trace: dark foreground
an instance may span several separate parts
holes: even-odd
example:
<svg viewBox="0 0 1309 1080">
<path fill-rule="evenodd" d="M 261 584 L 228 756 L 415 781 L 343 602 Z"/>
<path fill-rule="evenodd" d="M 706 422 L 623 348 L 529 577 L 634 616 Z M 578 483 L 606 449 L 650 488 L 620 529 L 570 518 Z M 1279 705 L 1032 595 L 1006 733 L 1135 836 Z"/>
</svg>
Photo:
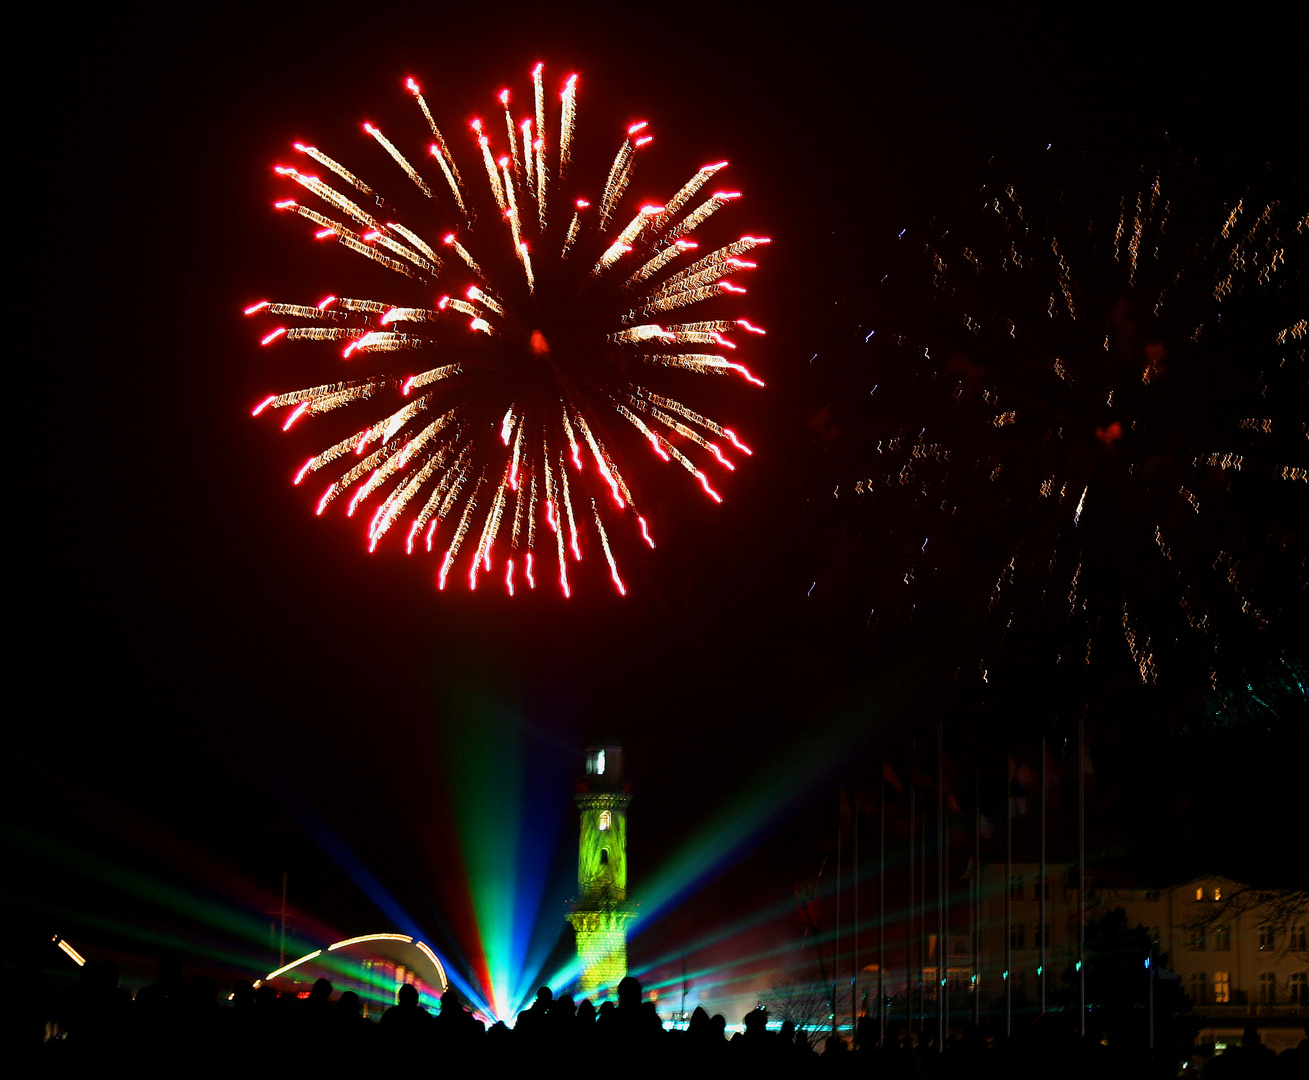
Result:
<svg viewBox="0 0 1309 1080">
<path fill-rule="evenodd" d="M 971 1032 L 938 1048 L 930 1038 L 906 1039 L 902 1030 L 889 1030 L 885 1046 L 875 1046 L 876 1026 L 865 1024 L 858 1048 L 785 1024 L 777 1033 L 765 1030 L 766 1014 L 758 1010 L 744 1018 L 745 1031 L 728 1037 L 725 1018 L 696 1010 L 686 1030 L 668 1030 L 634 978 L 623 980 L 617 1004 L 606 1001 L 600 1008 L 543 990 L 511 1029 L 501 1022 L 486 1028 L 448 991 L 435 1015 L 420 1007 L 413 987 L 401 987 L 398 1002 L 375 1023 L 362 1017 L 358 995 L 348 991 L 334 999 L 330 983 L 321 979 L 306 999 L 238 982 L 227 1004 L 219 1005 L 216 985 L 208 980 L 161 982 L 131 995 L 116 985 L 116 972 L 89 964 L 78 984 L 53 1001 L 16 1006 L 5 1019 L 6 1057 L 45 1067 L 101 1066 L 118 1059 L 131 1066 L 193 1076 L 270 1064 L 332 1069 L 414 1069 L 426 1072 L 454 1068 L 556 1075 L 566 1070 L 590 1073 L 750 1076 L 824 1075 L 912 1080 L 961 1077 L 1050 1078 L 1085 1080 L 1204 1076 L 1210 1080 L 1309 1078 L 1309 1038 L 1277 1057 L 1249 1031 L 1243 1045 L 1216 1056 L 1181 1047 L 1154 1054 L 1098 1033 L 1083 1040 L 1056 1018 L 1043 1016 L 1006 1042 Z"/>
</svg>

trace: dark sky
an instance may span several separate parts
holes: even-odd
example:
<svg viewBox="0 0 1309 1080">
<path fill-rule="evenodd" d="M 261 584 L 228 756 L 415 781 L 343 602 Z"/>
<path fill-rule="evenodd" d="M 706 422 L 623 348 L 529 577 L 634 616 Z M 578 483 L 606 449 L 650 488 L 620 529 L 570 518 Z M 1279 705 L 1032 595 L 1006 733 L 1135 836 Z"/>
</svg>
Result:
<svg viewBox="0 0 1309 1080">
<path fill-rule="evenodd" d="M 331 846 L 343 843 L 434 939 L 460 933 L 445 899 L 458 876 L 451 820 L 508 789 L 539 806 L 531 839 L 570 872 L 570 786 L 582 746 L 602 728 L 623 739 L 639 796 L 632 813 L 633 883 L 681 849 L 698 825 L 738 811 L 759 833 L 735 885 L 709 890 L 695 920 L 726 918 L 735 906 L 785 897 L 792 879 L 816 874 L 824 843 L 805 822 L 876 755 L 933 737 L 933 718 L 969 713 L 948 685 L 969 645 L 966 621 L 946 619 L 877 640 L 806 600 L 813 558 L 804 522 L 815 396 L 805 371 L 833 302 L 859 296 L 882 271 L 881 245 L 955 195 L 994 153 L 1053 142 L 1126 155 L 1164 134 L 1220 156 L 1297 168 L 1298 55 L 1290 22 L 1261 5 L 1203 22 L 1191 13 L 1075 6 L 833 5 L 587 6 L 565 16 L 553 5 L 268 5 L 237 11 L 42 16 L 27 39 L 9 169 L 18 296 L 10 412 L 18 433 L 9 565 L 16 632 L 5 788 L 16 853 L 4 895 L 18 918 L 152 955 L 123 925 L 192 925 L 126 884 L 128 870 L 259 911 L 288 868 L 295 905 L 327 928 L 357 933 L 388 920 Z M 633 594 L 622 601 L 598 586 L 574 600 L 433 591 L 430 565 L 384 550 L 369 558 L 356 525 L 314 518 L 308 496 L 286 482 L 306 447 L 249 418 L 250 405 L 282 382 L 240 309 L 260 297 L 330 288 L 331 267 L 272 211 L 272 165 L 306 132 L 349 164 L 359 120 L 406 107 L 398 85 L 410 73 L 449 92 L 432 103 L 441 118 L 488 106 L 502 84 L 522 92 L 538 58 L 553 72 L 581 71 L 583 136 L 616 143 L 621 124 L 649 117 L 672 173 L 724 156 L 748 197 L 736 224 L 771 233 L 754 300 L 771 332 L 753 361 L 769 382 L 749 416 L 757 452 L 717 508 L 692 494 L 668 500 L 667 544 L 628 573 Z M 959 743 L 1004 755 L 1002 722 L 987 736 L 961 725 Z"/>
</svg>

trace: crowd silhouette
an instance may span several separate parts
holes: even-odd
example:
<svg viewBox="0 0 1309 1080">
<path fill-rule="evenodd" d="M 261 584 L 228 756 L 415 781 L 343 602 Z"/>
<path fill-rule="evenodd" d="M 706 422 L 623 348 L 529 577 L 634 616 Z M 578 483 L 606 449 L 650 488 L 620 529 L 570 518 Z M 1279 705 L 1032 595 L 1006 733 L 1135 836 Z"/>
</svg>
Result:
<svg viewBox="0 0 1309 1080">
<path fill-rule="evenodd" d="M 1046 1078 L 1085 1080 L 1202 1076 L 1212 1080 L 1309 1077 L 1309 1038 L 1278 1056 L 1263 1046 L 1254 1027 L 1247 1030 L 1240 1044 L 1215 1057 L 1211 1047 L 1186 1056 L 1171 1052 L 1148 1053 L 1138 1046 L 1116 1047 L 1096 1033 L 1083 1039 L 1058 1015 L 1041 1016 L 1007 1040 L 970 1028 L 938 1047 L 932 1034 L 890 1028 L 880 1045 L 876 1021 L 863 1018 L 852 1048 L 845 1039 L 786 1023 L 771 1031 L 764 1009 L 749 1012 L 730 1037 L 726 1019 L 697 1007 L 684 1028 L 668 1028 L 630 975 L 618 985 L 617 1000 L 598 1005 L 544 988 L 511 1027 L 500 1021 L 487 1026 L 464 1007 L 453 990 L 446 990 L 436 1011 L 425 1009 L 413 984 L 399 986 L 396 1003 L 376 1023 L 364 1017 L 359 995 L 350 989 L 334 997 L 332 983 L 320 978 L 306 996 L 238 980 L 224 1002 L 214 981 L 202 974 L 185 983 L 179 964 L 165 960 L 155 983 L 132 994 L 120 986 L 113 963 L 87 963 L 76 984 L 56 996 L 13 998 L 6 1021 L 8 1049 L 44 1064 L 92 1065 L 119 1059 L 139 1068 L 165 1068 L 199 1074 L 272 1062 L 323 1068 L 484 1068 L 535 1073 L 602 1066 L 623 1074 L 650 1075 L 666 1070 L 689 1076 L 791 1076 L 808 1074 L 914 1080 L 961 1077 Z"/>
</svg>

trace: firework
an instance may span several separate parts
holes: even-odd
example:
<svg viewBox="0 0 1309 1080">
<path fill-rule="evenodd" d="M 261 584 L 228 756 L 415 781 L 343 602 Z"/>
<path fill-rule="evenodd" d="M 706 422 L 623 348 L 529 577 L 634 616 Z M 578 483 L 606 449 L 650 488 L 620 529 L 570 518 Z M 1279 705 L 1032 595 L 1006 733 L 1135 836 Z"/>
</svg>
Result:
<svg viewBox="0 0 1309 1080">
<path fill-rule="evenodd" d="M 423 140 L 392 140 L 371 122 L 363 130 L 409 181 L 401 194 L 421 200 L 421 210 L 404 225 L 379 192 L 317 147 L 294 144 L 303 161 L 275 169 L 293 189 L 275 207 L 308 220 L 319 239 L 335 241 L 387 272 L 387 300 L 329 296 L 315 302 L 257 302 L 245 312 L 269 324 L 259 334 L 265 347 L 289 341 L 329 342 L 350 376 L 263 398 L 253 415 L 280 414 L 284 430 L 340 408 L 364 418 L 299 467 L 295 484 L 323 472 L 333 477 L 316 504 L 319 515 L 335 503 L 366 519 L 370 551 L 389 534 L 402 535 L 406 550 L 434 553 L 440 589 L 457 575 L 473 589 L 502 561 L 505 589 L 536 588 L 542 557 L 555 562 L 560 591 L 571 594 L 569 564 L 587 556 L 604 562 L 616 591 L 626 594 L 615 551 L 633 541 L 655 547 L 625 465 L 638 452 L 683 469 L 708 496 L 720 502 L 712 471 L 734 469 L 733 456 L 751 453 L 736 433 L 681 400 L 699 374 L 729 375 L 763 386 L 741 359 L 738 342 L 764 331 L 749 319 L 716 314 L 745 290 L 739 280 L 756 264 L 745 256 L 769 240 L 749 235 L 699 247 L 710 219 L 740 195 L 709 184 L 727 162 L 705 166 L 664 203 L 624 208 L 637 161 L 653 138 L 645 122 L 629 127 L 594 204 L 571 190 L 577 116 L 577 75 L 564 81 L 553 122 L 548 116 L 542 66 L 532 72 L 531 114 L 515 123 L 509 89 L 497 96 L 504 123 L 473 119 L 466 137 L 478 165 L 462 172 L 416 81 L 405 82 L 426 125 Z M 409 370 L 367 367 L 392 352 L 415 358 Z"/>
<path fill-rule="evenodd" d="M 993 683 L 999 670 L 1021 682 L 1044 666 L 1085 685 L 1121 672 L 1139 685 L 1216 686 L 1221 674 L 1304 627 L 1306 581 L 1304 522 L 1309 519 L 1305 411 L 1307 400 L 1305 251 L 1309 228 L 1304 212 L 1241 187 L 1224 200 L 1194 162 L 1111 178 L 1085 160 L 1063 174 L 1048 160 L 1023 172 L 1031 181 L 983 185 L 974 208 L 923 236 L 904 235 L 906 293 L 862 312 L 859 335 L 851 333 L 838 401 L 860 403 L 819 415 L 814 424 L 839 447 L 839 475 L 827 490 L 845 537 L 847 564 L 893 566 L 894 589 L 863 589 L 870 618 L 927 601 L 957 603 L 978 578 L 984 579 L 986 616 L 994 630 L 975 675 Z"/>
</svg>

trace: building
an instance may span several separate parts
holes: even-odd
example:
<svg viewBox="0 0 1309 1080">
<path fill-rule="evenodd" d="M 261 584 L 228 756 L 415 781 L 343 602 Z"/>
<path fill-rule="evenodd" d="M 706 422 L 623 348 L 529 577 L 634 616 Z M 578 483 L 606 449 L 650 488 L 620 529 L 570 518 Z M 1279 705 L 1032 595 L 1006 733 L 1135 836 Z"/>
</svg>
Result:
<svg viewBox="0 0 1309 1080">
<path fill-rule="evenodd" d="M 1122 906 L 1131 925 L 1147 927 L 1168 969 L 1180 977 L 1195 1014 L 1202 1019 L 1200 1040 L 1218 1043 L 1237 1040 L 1247 1025 L 1257 1026 L 1266 1045 L 1278 1052 L 1299 1042 L 1309 1021 L 1309 906 L 1289 894 L 1255 889 L 1227 879 L 1205 876 L 1165 889 L 1101 889 L 1095 897 L 1101 910 Z"/>
<path fill-rule="evenodd" d="M 1179 977 L 1195 1014 L 1201 1021 L 1200 1041 L 1237 1041 L 1246 1025 L 1257 1025 L 1266 1044 L 1276 1051 L 1300 1042 L 1309 1013 L 1309 903 L 1296 903 L 1297 896 L 1255 889 L 1224 878 L 1205 876 L 1167 888 L 1108 887 L 1088 874 L 1090 884 L 1085 897 L 1085 917 L 1088 922 L 1122 907 L 1129 927 L 1145 927 L 1154 946 L 1154 958 L 1163 970 Z M 978 984 L 984 1003 L 1003 999 L 1006 981 L 1014 1008 L 1039 1006 L 1043 977 L 1048 1004 L 1063 998 L 1064 975 L 1078 960 L 1079 902 L 1076 867 L 1048 862 L 1043 882 L 1039 863 L 1015 863 L 1006 882 L 1003 863 L 986 863 L 981 868 Z"/>
<path fill-rule="evenodd" d="M 627 901 L 626 813 L 631 800 L 630 785 L 624 780 L 622 750 L 617 744 L 596 745 L 587 749 L 585 777 L 578 783 L 575 798 L 580 814 L 577 897 L 570 901 L 568 920 L 575 930 L 582 993 L 589 998 L 607 995 L 627 973 L 626 936 L 628 922 L 635 917 L 635 905 Z"/>
</svg>

